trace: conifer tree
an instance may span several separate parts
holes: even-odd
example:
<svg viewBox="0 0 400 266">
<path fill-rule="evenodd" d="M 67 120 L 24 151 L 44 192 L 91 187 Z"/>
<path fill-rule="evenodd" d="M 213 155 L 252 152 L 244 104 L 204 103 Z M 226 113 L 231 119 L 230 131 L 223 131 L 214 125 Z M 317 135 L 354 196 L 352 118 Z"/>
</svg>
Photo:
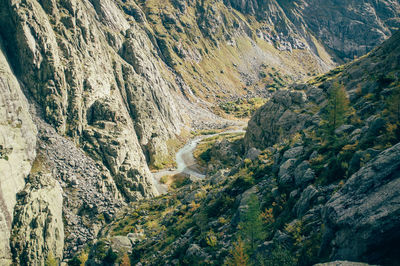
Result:
<svg viewBox="0 0 400 266">
<path fill-rule="evenodd" d="M 127 253 L 124 253 L 124 254 L 121 261 L 120 266 L 131 266 L 129 257 Z"/>
<path fill-rule="evenodd" d="M 229 258 L 225 261 L 225 265 L 230 266 L 245 266 L 249 265 L 249 257 L 247 254 L 245 250 L 244 243 L 240 237 L 239 237 L 236 243 L 233 244 L 233 247 L 231 251 L 230 250 L 231 257 Z"/>
<path fill-rule="evenodd" d="M 242 221 L 239 225 L 240 225 L 240 231 L 244 241 L 250 245 L 250 251 L 254 251 L 256 242 L 264 237 L 263 224 L 261 214 L 259 201 L 257 196 L 253 194 L 250 198 L 248 202 L 248 210 L 244 213 Z"/>
<path fill-rule="evenodd" d="M 393 123 L 398 124 L 400 123 L 400 85 L 393 90 L 393 94 L 391 95 L 387 101 L 390 119 L 391 119 Z"/>
<path fill-rule="evenodd" d="M 328 127 L 331 134 L 334 130 L 345 122 L 346 113 L 349 109 L 349 102 L 344 86 L 338 83 L 334 83 L 331 88 L 329 92 L 329 97 L 327 109 L 328 113 L 328 118 L 327 116 L 328 123 Z"/>
</svg>

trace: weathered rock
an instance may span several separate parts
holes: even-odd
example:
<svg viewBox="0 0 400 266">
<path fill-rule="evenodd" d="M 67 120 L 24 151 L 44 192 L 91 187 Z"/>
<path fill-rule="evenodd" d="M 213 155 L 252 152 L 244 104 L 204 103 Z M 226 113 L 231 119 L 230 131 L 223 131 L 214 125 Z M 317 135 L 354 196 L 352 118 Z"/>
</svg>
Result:
<svg viewBox="0 0 400 266">
<path fill-rule="evenodd" d="M 285 2 L 264 0 L 225 0 L 225 2 L 244 13 L 255 15 L 261 18 L 268 17 L 273 21 L 277 30 L 284 33 L 297 31 L 302 32 L 300 29 L 306 27 L 316 34 L 323 42 L 326 46 L 333 50 L 340 56 L 352 59 L 355 55 L 358 56 L 367 52 L 388 37 L 395 31 L 393 24 L 398 26 L 398 17 L 400 7 L 397 2 L 387 1 L 380 1 L 378 6 L 373 0 L 362 2 L 357 1 L 317 0 L 304 1 L 300 0 L 295 0 L 291 6 Z M 394 15 L 397 19 L 386 19 Z M 288 19 L 292 23 L 286 23 Z M 297 43 L 292 40 L 293 44 Z M 344 34 L 337 34 L 340 32 Z"/>
<path fill-rule="evenodd" d="M 272 97 L 270 101 L 256 111 L 256 112 L 248 123 L 248 129 L 245 136 L 245 146 L 249 149 L 253 147 L 260 149 L 264 149 L 284 139 L 289 137 L 301 129 L 311 117 L 308 115 L 295 112 L 295 108 L 301 108 L 305 102 L 305 94 L 300 91 L 281 90 L 275 93 Z"/>
<path fill-rule="evenodd" d="M 65 240 L 64 251 L 64 257 L 69 257 L 82 248 L 89 241 L 94 240 L 102 226 L 102 224 L 111 220 L 116 212 L 124 203 L 123 199 L 108 169 L 103 166 L 89 157 L 71 141 L 59 135 L 51 126 L 46 123 L 35 114 L 35 108 L 31 108 L 34 121 L 38 128 L 38 155 L 40 160 L 35 168 L 42 169 L 50 168 L 53 176 L 60 184 L 63 189 L 63 215 L 65 219 L 64 231 L 67 236 Z"/>
<path fill-rule="evenodd" d="M 139 242 L 145 238 L 145 235 L 143 233 L 139 232 L 137 233 L 129 233 L 127 236 L 133 245 L 137 243 L 138 242 Z"/>
<path fill-rule="evenodd" d="M 296 187 L 303 187 L 314 180 L 315 179 L 315 175 L 314 171 L 310 168 L 310 164 L 306 161 L 304 161 L 298 165 L 294 171 L 294 175 L 295 183 Z"/>
<path fill-rule="evenodd" d="M 129 237 L 127 236 L 115 236 L 111 238 L 111 246 L 113 250 L 113 251 L 117 251 L 122 254 L 131 250 L 132 248 L 132 243 Z"/>
<path fill-rule="evenodd" d="M 353 131 L 355 127 L 352 125 L 343 125 L 339 127 L 335 130 L 335 134 L 340 135 L 341 135 L 345 133 L 349 133 Z"/>
<path fill-rule="evenodd" d="M 297 158 L 298 157 L 302 154 L 303 150 L 303 146 L 296 146 L 298 147 L 294 147 L 284 152 L 283 157 L 284 160 Z"/>
<path fill-rule="evenodd" d="M 314 200 L 318 194 L 318 190 L 312 185 L 309 185 L 301 194 L 300 198 L 296 203 L 293 209 L 294 213 L 299 217 L 303 216 L 306 212 L 311 206 Z"/>
<path fill-rule="evenodd" d="M 250 159 L 251 160 L 255 160 L 261 153 L 261 151 L 255 148 L 250 148 L 248 152 L 247 153 L 246 158 Z"/>
<path fill-rule="evenodd" d="M 222 170 L 219 170 L 214 174 L 210 177 L 209 178 L 210 183 L 214 185 L 215 185 L 226 180 L 228 175 L 229 175 L 229 171 L 225 169 L 220 169 Z"/>
<path fill-rule="evenodd" d="M 11 263 L 11 257 L 9 245 L 9 240 L 14 210 L 14 206 L 16 202 L 16 193 L 24 187 L 25 183 L 24 178 L 29 174 L 33 160 L 35 159 L 36 139 L 37 130 L 28 111 L 28 104 L 19 84 L 10 67 L 5 56 L 1 39 L 0 40 L 0 207 L 0 246 L 0 265 L 6 265 Z"/>
<path fill-rule="evenodd" d="M 208 256 L 201 247 L 196 244 L 191 244 L 187 250 L 186 252 L 186 256 L 195 258 L 200 259 L 206 259 Z"/>
<path fill-rule="evenodd" d="M 372 263 L 379 263 L 387 260 L 398 258 L 397 249 L 400 238 L 399 230 L 400 222 L 400 207 L 399 203 L 400 199 L 400 144 L 398 144 L 384 151 L 353 175 L 345 184 L 329 201 L 326 205 L 324 211 L 324 222 L 328 229 L 325 238 L 324 245 L 320 248 L 326 248 L 328 244 L 332 247 L 331 259 L 338 259 L 357 260 L 361 258 Z M 387 249 L 390 245 L 391 249 Z"/>
<path fill-rule="evenodd" d="M 297 160 L 295 159 L 290 159 L 281 164 L 281 165 L 279 169 L 278 178 L 278 183 L 284 185 L 288 185 L 292 183 L 293 179 L 293 171 Z"/>
<path fill-rule="evenodd" d="M 24 190 L 18 193 L 18 201 L 15 210 L 11 242 L 11 247 L 14 261 L 19 265 L 44 265 L 48 257 L 52 256 L 59 261 L 63 259 L 64 236 L 64 229 L 62 211 L 63 202 L 61 185 L 49 174 L 39 174 L 30 175 Z"/>
</svg>

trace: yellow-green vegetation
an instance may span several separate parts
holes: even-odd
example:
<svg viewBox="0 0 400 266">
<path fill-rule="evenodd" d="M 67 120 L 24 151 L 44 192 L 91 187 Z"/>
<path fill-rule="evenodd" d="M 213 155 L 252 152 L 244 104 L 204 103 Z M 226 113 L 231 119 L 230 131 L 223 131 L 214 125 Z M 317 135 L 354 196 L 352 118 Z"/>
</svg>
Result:
<svg viewBox="0 0 400 266">
<path fill-rule="evenodd" d="M 166 184 L 168 182 L 169 178 L 169 176 L 167 175 L 163 176 L 160 178 L 160 183 L 162 184 Z"/>
<path fill-rule="evenodd" d="M 31 174 L 42 172 L 45 172 L 47 168 L 46 166 L 46 162 L 45 158 L 42 154 L 38 153 L 32 165 L 31 172 Z"/>
<path fill-rule="evenodd" d="M 217 141 L 220 141 L 224 139 L 230 142 L 234 142 L 239 141 L 244 138 L 243 137 L 244 133 L 240 132 L 236 132 L 238 133 L 225 133 L 217 135 L 212 137 L 206 138 L 199 143 L 193 153 L 194 156 L 197 161 L 200 165 L 205 166 L 210 162 L 212 162 L 213 159 L 211 153 L 211 149 Z"/>
<path fill-rule="evenodd" d="M 201 130 L 192 132 L 192 134 L 193 136 L 208 135 L 216 134 L 222 131 L 222 129 L 204 129 L 206 130 Z"/>
<path fill-rule="evenodd" d="M 338 67 L 337 67 L 328 72 L 311 79 L 307 82 L 308 84 L 318 86 L 327 81 L 335 80 L 339 80 L 337 79 L 344 74 L 342 73 L 347 69 L 349 65 L 343 65 Z"/>
<path fill-rule="evenodd" d="M 255 194 L 251 195 L 247 205 L 248 206 L 241 223 L 239 225 L 239 231 L 243 240 L 249 245 L 250 252 L 253 252 L 256 246 L 256 244 L 259 240 L 264 239 L 265 235 L 263 228 L 262 219 L 260 208 L 260 202 Z"/>
<path fill-rule="evenodd" d="M 230 252 L 230 257 L 228 257 L 224 264 L 224 265 L 231 266 L 241 266 L 241 265 L 245 266 L 249 265 L 249 257 L 245 250 L 245 246 L 243 241 L 242 241 L 240 237 L 239 238 L 234 244 Z"/>
<path fill-rule="evenodd" d="M 339 85 L 338 83 L 334 83 L 329 93 L 329 99 L 327 107 L 327 126 L 330 134 L 333 134 L 335 129 L 342 125 L 345 121 L 346 116 L 349 111 L 349 101 L 343 85 Z"/>
<path fill-rule="evenodd" d="M 189 176 L 183 173 L 178 173 L 180 174 L 176 174 L 172 176 L 171 175 L 170 182 L 170 187 L 174 189 L 183 187 L 185 185 L 189 184 L 191 181 Z"/>
<path fill-rule="evenodd" d="M 130 259 L 127 253 L 124 253 L 124 254 L 121 260 L 120 266 L 131 266 Z"/>
<path fill-rule="evenodd" d="M 161 184 L 165 184 L 168 185 L 169 188 L 176 189 L 181 187 L 190 183 L 191 181 L 189 176 L 183 173 L 177 173 L 179 174 L 170 175 L 166 175 L 162 177 L 161 176 L 160 182 Z"/>
<path fill-rule="evenodd" d="M 235 101 L 228 102 L 222 103 L 219 105 L 222 110 L 227 114 L 232 115 L 237 118 L 244 118 L 249 117 L 259 108 L 267 102 L 267 99 L 261 98 L 253 98 L 249 99 L 238 99 Z"/>
<path fill-rule="evenodd" d="M 89 257 L 89 254 L 87 250 L 83 250 L 79 256 L 78 255 L 78 259 L 79 259 L 81 263 L 80 266 L 85 266 L 87 261 Z"/>
<path fill-rule="evenodd" d="M 54 256 L 52 252 L 50 251 L 48 254 L 47 261 L 46 259 L 45 265 L 48 266 L 56 266 L 58 265 L 58 261 Z"/>
</svg>

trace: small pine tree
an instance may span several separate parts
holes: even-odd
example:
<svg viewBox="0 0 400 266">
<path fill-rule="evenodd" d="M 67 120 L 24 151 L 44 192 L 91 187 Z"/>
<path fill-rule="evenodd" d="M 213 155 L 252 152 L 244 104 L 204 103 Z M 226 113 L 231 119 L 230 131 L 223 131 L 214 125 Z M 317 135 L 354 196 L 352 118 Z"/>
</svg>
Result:
<svg viewBox="0 0 400 266">
<path fill-rule="evenodd" d="M 327 109 L 328 113 L 327 117 L 328 123 L 328 128 L 331 134 L 335 129 L 341 125 L 345 122 L 346 115 L 349 109 L 349 101 L 344 86 L 338 83 L 334 83 L 331 88 L 329 92 L 329 96 Z"/>
<path fill-rule="evenodd" d="M 400 86 L 396 88 L 395 88 L 392 95 L 388 98 L 387 102 L 389 114 L 390 121 L 396 124 L 400 123 Z"/>
<path fill-rule="evenodd" d="M 120 266 L 131 266 L 129 257 L 127 253 L 124 253 L 124 254 L 121 261 Z"/>
<path fill-rule="evenodd" d="M 259 201 L 257 196 L 253 194 L 250 198 L 248 202 L 248 208 L 243 217 L 242 222 L 238 225 L 240 225 L 240 234 L 246 242 L 250 243 L 250 250 L 254 252 L 256 242 L 264 237 L 263 224 L 261 214 Z"/>
<path fill-rule="evenodd" d="M 249 265 L 249 257 L 247 254 L 245 250 L 244 243 L 241 239 L 240 237 L 239 237 L 236 243 L 233 244 L 233 247 L 231 251 L 230 250 L 231 257 L 230 257 L 225 261 L 225 265 L 230 266 L 245 266 Z"/>
<path fill-rule="evenodd" d="M 110 247 L 107 252 L 105 257 L 104 258 L 103 262 L 107 264 L 108 262 L 108 264 L 112 264 L 116 261 L 118 257 L 117 253 L 114 252 L 111 247 Z"/>
</svg>

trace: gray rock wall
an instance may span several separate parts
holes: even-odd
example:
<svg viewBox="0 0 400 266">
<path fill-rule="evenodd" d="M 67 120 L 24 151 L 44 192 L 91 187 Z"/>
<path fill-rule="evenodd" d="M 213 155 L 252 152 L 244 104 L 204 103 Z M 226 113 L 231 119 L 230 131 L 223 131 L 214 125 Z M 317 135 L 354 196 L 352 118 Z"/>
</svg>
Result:
<svg viewBox="0 0 400 266">
<path fill-rule="evenodd" d="M 45 120 L 56 128 L 59 133 L 69 135 L 90 154 L 101 161 L 112 173 L 124 196 L 131 200 L 158 194 L 152 183 L 152 177 L 147 165 L 150 161 L 168 154 L 166 140 L 180 134 L 182 119 L 176 101 L 177 96 L 172 95 L 174 89 L 161 71 L 162 61 L 156 57 L 157 52 L 146 33 L 134 23 L 128 23 L 120 9 L 111 1 L 40 2 L 30 0 L 17 3 L 5 2 L 6 17 L 1 24 L 12 29 L 7 35 L 8 50 L 16 73 L 44 112 Z M 149 154 L 147 160 L 144 154 Z"/>
<path fill-rule="evenodd" d="M 311 117 L 312 116 L 295 111 L 305 106 L 307 98 L 305 92 L 299 91 L 282 90 L 273 94 L 270 100 L 263 106 L 257 110 L 248 123 L 248 128 L 244 139 L 245 145 L 247 149 L 253 147 L 261 149 L 271 146 L 296 133 L 303 128 L 307 121 L 311 121 Z"/>
<path fill-rule="evenodd" d="M 397 252 L 399 246 L 400 234 L 398 226 L 400 222 L 400 143 L 383 151 L 373 160 L 357 172 L 345 183 L 344 187 L 335 193 L 323 209 L 324 222 L 327 227 L 325 238 L 325 249 L 329 244 L 332 249 L 331 258 L 336 259 L 342 259 L 355 260 L 361 258 L 372 263 L 379 261 L 391 260 L 399 258 Z"/>
<path fill-rule="evenodd" d="M 28 104 L 24 95 L 21 90 L 20 86 L 9 65 L 3 49 L 2 43 L 0 38 L 0 138 L 0 264 L 3 265 L 10 263 L 10 255 L 9 240 L 14 209 L 16 202 L 16 193 L 24 187 L 25 183 L 24 178 L 29 174 L 33 160 L 35 159 L 36 154 L 35 150 L 36 146 L 36 128 L 28 111 Z"/>
</svg>

